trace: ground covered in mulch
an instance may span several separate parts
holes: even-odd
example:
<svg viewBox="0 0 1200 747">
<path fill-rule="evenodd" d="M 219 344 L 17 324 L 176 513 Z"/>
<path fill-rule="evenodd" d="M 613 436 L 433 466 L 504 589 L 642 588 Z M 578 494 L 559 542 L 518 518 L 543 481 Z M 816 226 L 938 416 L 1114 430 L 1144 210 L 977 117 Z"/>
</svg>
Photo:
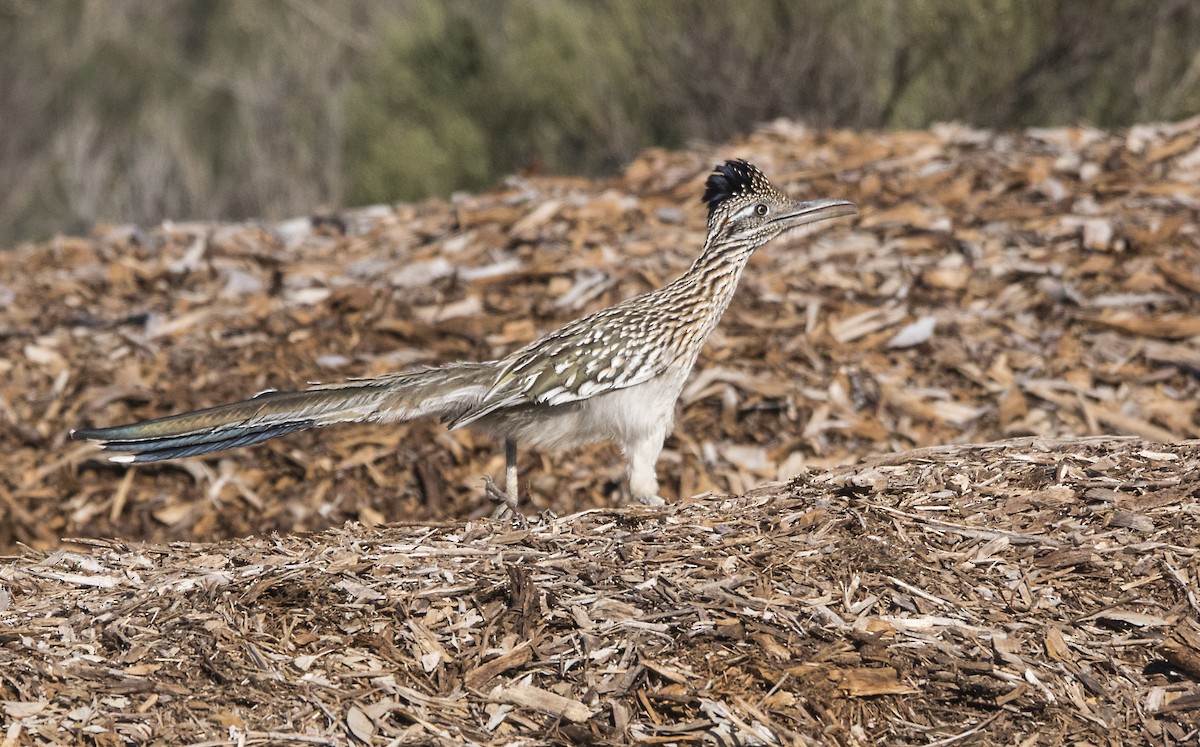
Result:
<svg viewBox="0 0 1200 747">
<path fill-rule="evenodd" d="M 63 238 L 0 253 L 0 547 L 52 547 L 63 536 L 89 535 L 162 541 L 219 539 L 266 531 L 318 530 L 354 519 L 369 523 L 479 516 L 491 511 L 480 478 L 502 471 L 503 453 L 491 439 L 428 422 L 393 427 L 349 426 L 290 436 L 240 453 L 127 471 L 98 460 L 90 447 L 65 440 L 71 427 L 113 424 L 241 399 L 259 391 L 446 361 L 496 357 L 578 316 L 656 286 L 685 270 L 703 243 L 702 183 L 719 159 L 745 156 L 796 196 L 843 196 L 861 204 L 861 216 L 831 221 L 812 236 L 778 241 L 755 254 L 732 306 L 699 360 L 659 467 L 665 498 L 747 490 L 765 482 L 877 454 L 934 444 L 980 442 L 1021 435 L 1135 434 L 1161 442 L 1200 435 L 1200 120 L 1113 133 L 1079 128 L 1000 134 L 953 126 L 899 133 L 822 132 L 778 122 L 739 142 L 685 153 L 646 152 L 618 179 L 514 178 L 491 193 L 266 225 L 173 224 L 151 228 L 99 227 L 91 239 Z M 562 514 L 609 505 L 620 495 L 623 461 L 611 445 L 558 454 L 522 453 L 527 507 Z"/>
<path fill-rule="evenodd" d="M 1152 745 L 1194 744 L 1200 733 L 1200 634 L 1197 580 L 1200 576 L 1200 441 L 1163 446 L 1138 439 L 1053 441 L 1033 438 L 981 446 L 935 447 L 799 477 L 736 497 L 705 494 L 663 507 L 594 508 L 577 514 L 366 529 L 356 523 L 322 533 L 167 546 L 96 540 L 0 563 L 0 690 L 11 743 L 440 744 L 574 743 Z"/>
<path fill-rule="evenodd" d="M 87 742 L 505 743 L 539 741 L 903 744 L 1173 744 L 1195 740 L 1200 693 L 1196 516 L 1200 389 L 1200 119 L 1115 132 L 1078 128 L 996 133 L 952 126 L 902 133 L 828 132 L 779 121 L 738 142 L 681 153 L 648 151 L 612 181 L 516 176 L 489 193 L 263 224 L 113 225 L 0 254 L 0 552 L 0 662 L 0 744 Z M 522 455 L 526 524 L 494 518 L 481 478 L 501 472 L 503 457 L 492 440 L 432 423 L 341 427 L 294 435 L 237 453 L 128 470 L 65 438 L 70 427 L 115 424 L 243 398 L 257 392 L 447 361 L 496 357 L 582 314 L 659 285 L 684 270 L 703 244 L 702 183 L 715 162 L 744 156 L 797 197 L 850 197 L 862 212 L 760 250 L 686 389 L 659 471 L 667 508 L 619 507 L 623 461 L 612 446 Z M 1054 441 L 1098 434 L 1136 435 L 1134 440 Z M 1013 437 L 1033 438 L 1006 446 L 967 446 Z"/>
</svg>

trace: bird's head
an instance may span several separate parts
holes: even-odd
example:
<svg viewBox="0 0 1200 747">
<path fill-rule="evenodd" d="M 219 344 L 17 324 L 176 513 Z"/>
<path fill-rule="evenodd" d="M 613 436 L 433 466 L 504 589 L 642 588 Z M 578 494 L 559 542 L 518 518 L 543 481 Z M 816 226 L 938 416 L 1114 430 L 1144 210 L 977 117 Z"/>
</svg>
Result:
<svg viewBox="0 0 1200 747">
<path fill-rule="evenodd" d="M 702 201 L 708 204 L 708 231 L 710 244 L 747 246 L 753 248 L 763 245 L 788 230 L 803 225 L 827 219 L 857 213 L 855 203 L 842 199 L 793 200 L 773 185 L 759 169 L 742 159 L 738 159 L 719 164 L 708 178 Z"/>
</svg>

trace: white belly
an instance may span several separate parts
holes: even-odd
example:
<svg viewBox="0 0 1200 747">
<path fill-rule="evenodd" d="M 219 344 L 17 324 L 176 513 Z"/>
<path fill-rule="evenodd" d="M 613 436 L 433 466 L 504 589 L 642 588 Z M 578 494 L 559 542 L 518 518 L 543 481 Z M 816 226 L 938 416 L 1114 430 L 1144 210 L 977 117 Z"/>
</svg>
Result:
<svg viewBox="0 0 1200 747">
<path fill-rule="evenodd" d="M 613 441 L 624 447 L 656 433 L 669 432 L 673 422 L 675 404 L 688 373 L 687 368 L 671 368 L 662 375 L 644 383 L 598 395 L 585 400 L 559 405 L 529 405 L 496 412 L 482 418 L 471 426 L 524 444 L 547 448 L 567 448 L 600 441 Z"/>
</svg>

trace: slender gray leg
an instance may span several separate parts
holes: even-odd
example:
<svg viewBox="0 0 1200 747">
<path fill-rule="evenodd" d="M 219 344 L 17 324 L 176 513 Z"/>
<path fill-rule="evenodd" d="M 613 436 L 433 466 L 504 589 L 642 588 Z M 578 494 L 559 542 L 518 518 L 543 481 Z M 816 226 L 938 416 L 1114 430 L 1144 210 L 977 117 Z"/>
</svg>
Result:
<svg viewBox="0 0 1200 747">
<path fill-rule="evenodd" d="M 508 501 L 515 510 L 519 503 L 517 460 L 517 443 L 512 439 L 506 437 L 505 442 L 506 472 L 506 489 Z"/>
</svg>

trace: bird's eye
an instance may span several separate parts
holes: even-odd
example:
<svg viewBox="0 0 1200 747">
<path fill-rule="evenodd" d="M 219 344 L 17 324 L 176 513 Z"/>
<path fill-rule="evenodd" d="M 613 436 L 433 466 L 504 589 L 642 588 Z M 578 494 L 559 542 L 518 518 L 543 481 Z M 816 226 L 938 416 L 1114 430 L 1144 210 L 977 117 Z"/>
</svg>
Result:
<svg viewBox="0 0 1200 747">
<path fill-rule="evenodd" d="M 759 216 L 766 216 L 769 211 L 768 206 L 761 203 L 755 206 L 755 213 Z"/>
</svg>

